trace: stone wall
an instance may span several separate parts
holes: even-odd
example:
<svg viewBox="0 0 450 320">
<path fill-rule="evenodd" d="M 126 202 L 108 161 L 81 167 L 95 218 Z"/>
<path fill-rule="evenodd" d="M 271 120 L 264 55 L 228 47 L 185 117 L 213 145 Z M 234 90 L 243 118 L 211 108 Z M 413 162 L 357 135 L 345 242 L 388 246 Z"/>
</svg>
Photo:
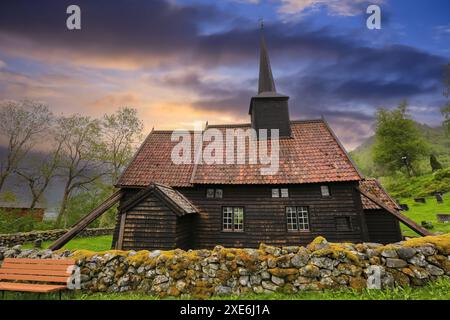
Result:
<svg viewBox="0 0 450 320">
<path fill-rule="evenodd" d="M 112 292 L 141 291 L 160 296 L 193 296 L 199 298 L 205 298 L 215 295 L 240 295 L 248 293 L 281 292 L 293 293 L 302 290 L 315 290 L 345 288 L 361 289 L 366 287 L 381 288 L 400 286 L 420 286 L 439 277 L 450 277 L 450 234 L 440 236 L 419 238 L 385 246 L 371 243 L 355 244 L 341 244 L 329 243 L 323 238 L 319 237 L 306 247 L 292 246 L 279 248 L 262 244 L 259 249 L 236 249 L 217 246 L 212 250 L 174 251 L 111 251 L 98 253 L 81 250 L 73 252 L 67 251 L 59 252 L 28 250 L 22 250 L 18 247 L 12 248 L 0 248 L 0 261 L 5 257 L 55 258 L 70 257 L 76 259 L 81 271 L 81 289 L 87 292 Z"/>
<path fill-rule="evenodd" d="M 27 243 L 33 243 L 39 239 L 42 241 L 52 241 L 57 239 L 67 232 L 69 230 L 63 229 L 56 229 L 54 230 L 38 231 L 26 232 L 22 233 L 4 234 L 0 234 L 0 247 L 12 247 L 17 245 L 21 245 Z M 87 237 L 105 235 L 109 235 L 113 233 L 113 228 L 89 228 L 82 231 L 78 236 L 81 237 Z"/>
</svg>

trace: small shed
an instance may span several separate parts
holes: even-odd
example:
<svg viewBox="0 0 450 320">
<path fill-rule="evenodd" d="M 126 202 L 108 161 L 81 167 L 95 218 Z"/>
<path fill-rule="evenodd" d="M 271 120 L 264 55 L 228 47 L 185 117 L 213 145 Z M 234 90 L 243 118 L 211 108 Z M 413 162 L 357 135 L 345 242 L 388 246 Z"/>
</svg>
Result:
<svg viewBox="0 0 450 320">
<path fill-rule="evenodd" d="M 194 216 L 198 211 L 194 205 L 179 192 L 166 185 L 158 184 L 152 184 L 151 186 L 134 194 L 128 195 L 128 199 L 124 199 L 122 204 L 119 208 L 119 213 L 113 240 L 113 247 L 123 250 L 128 250 L 132 249 L 136 250 L 150 248 L 159 248 L 165 250 L 169 250 L 178 248 L 187 249 L 191 247 L 192 227 Z"/>
</svg>

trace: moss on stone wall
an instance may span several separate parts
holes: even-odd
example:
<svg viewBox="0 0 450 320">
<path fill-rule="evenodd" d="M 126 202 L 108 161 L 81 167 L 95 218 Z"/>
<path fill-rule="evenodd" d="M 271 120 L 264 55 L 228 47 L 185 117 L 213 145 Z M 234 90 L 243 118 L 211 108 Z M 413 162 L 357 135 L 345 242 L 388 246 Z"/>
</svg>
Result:
<svg viewBox="0 0 450 320">
<path fill-rule="evenodd" d="M 5 257 L 59 258 L 70 257 L 76 259 L 81 269 L 82 290 L 93 292 L 108 292 L 139 291 L 165 296 L 193 296 L 197 298 L 206 298 L 213 295 L 276 292 L 294 293 L 300 290 L 314 290 L 348 288 L 359 289 L 367 287 L 368 279 L 373 273 L 373 268 L 378 268 L 382 288 L 400 286 L 420 286 L 439 277 L 446 277 L 450 275 L 449 249 L 450 245 L 450 234 L 439 236 L 418 238 L 390 245 L 366 243 L 357 244 L 347 243 L 331 243 L 322 237 L 318 237 L 306 247 L 299 246 L 277 247 L 261 244 L 258 249 L 241 249 L 218 246 L 211 250 L 194 250 L 184 251 L 179 249 L 168 251 L 122 251 L 114 250 L 99 252 L 80 250 L 72 252 L 65 250 L 52 252 L 48 250 L 43 251 L 0 248 L 0 261 Z"/>
</svg>

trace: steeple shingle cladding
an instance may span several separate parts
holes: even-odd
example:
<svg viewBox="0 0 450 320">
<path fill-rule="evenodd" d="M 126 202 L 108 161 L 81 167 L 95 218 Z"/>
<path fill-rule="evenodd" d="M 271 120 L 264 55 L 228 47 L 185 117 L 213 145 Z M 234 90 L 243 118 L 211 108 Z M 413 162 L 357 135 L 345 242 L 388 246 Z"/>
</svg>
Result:
<svg viewBox="0 0 450 320">
<path fill-rule="evenodd" d="M 258 94 L 265 92 L 276 92 L 276 89 L 269 57 L 263 34 L 261 30 L 260 47 L 260 66 L 259 75 L 258 90 Z"/>
<path fill-rule="evenodd" d="M 185 187 L 200 184 L 292 184 L 346 181 L 357 181 L 363 179 L 358 171 L 327 125 L 323 120 L 291 121 L 292 138 L 280 139 L 279 169 L 276 175 L 261 175 L 260 169 L 269 165 L 258 164 L 250 165 L 247 160 L 245 164 L 216 164 L 212 165 L 200 164 L 195 167 L 194 164 L 183 164 L 179 165 L 172 163 L 171 156 L 172 149 L 178 142 L 171 142 L 171 131 L 154 131 L 147 138 L 136 155 L 119 180 L 118 187 L 142 187 L 154 183 L 160 183 L 175 187 Z M 244 125 L 227 125 L 211 126 L 207 128 L 216 128 L 224 132 L 228 129 L 238 128 L 246 130 L 250 128 L 250 124 Z"/>
</svg>

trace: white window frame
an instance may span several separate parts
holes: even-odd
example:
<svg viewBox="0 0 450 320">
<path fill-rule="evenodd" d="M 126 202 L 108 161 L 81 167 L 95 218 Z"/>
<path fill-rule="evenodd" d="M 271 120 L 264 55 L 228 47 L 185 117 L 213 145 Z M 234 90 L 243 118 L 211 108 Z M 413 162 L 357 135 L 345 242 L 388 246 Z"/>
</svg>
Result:
<svg viewBox="0 0 450 320">
<path fill-rule="evenodd" d="M 280 196 L 280 189 L 278 188 L 272 188 L 272 198 L 279 198 Z"/>
<path fill-rule="evenodd" d="M 222 210 L 222 230 L 225 231 L 233 231 L 233 207 L 223 207 Z"/>
<path fill-rule="evenodd" d="M 281 198 L 289 198 L 289 189 L 287 188 L 281 188 L 280 190 L 280 194 Z"/>
<path fill-rule="evenodd" d="M 286 206 L 286 215 L 287 231 L 299 231 L 301 232 L 310 231 L 309 208 L 306 206 Z M 295 222 L 293 220 L 295 216 Z M 296 225 L 296 228 L 293 227 Z"/>
<path fill-rule="evenodd" d="M 286 212 L 287 226 L 287 230 L 290 231 L 298 231 L 298 218 L 297 216 L 295 207 L 286 207 Z"/>
<path fill-rule="evenodd" d="M 331 196 L 330 187 L 327 185 L 321 185 L 320 188 L 321 192 L 321 196 L 324 197 L 329 197 Z M 324 190 L 326 190 L 326 193 L 328 194 L 325 194 Z"/>
<path fill-rule="evenodd" d="M 244 207 L 240 206 L 223 206 L 222 209 L 222 231 L 227 232 L 243 232 L 244 230 L 245 216 L 245 212 Z"/>
<path fill-rule="evenodd" d="M 308 231 L 310 230 L 309 213 L 309 208 L 304 206 L 299 206 L 301 207 L 297 207 L 298 225 L 299 231 Z"/>
<path fill-rule="evenodd" d="M 244 208 L 242 207 L 233 207 L 233 230 L 236 232 L 240 232 L 244 231 Z"/>
</svg>

